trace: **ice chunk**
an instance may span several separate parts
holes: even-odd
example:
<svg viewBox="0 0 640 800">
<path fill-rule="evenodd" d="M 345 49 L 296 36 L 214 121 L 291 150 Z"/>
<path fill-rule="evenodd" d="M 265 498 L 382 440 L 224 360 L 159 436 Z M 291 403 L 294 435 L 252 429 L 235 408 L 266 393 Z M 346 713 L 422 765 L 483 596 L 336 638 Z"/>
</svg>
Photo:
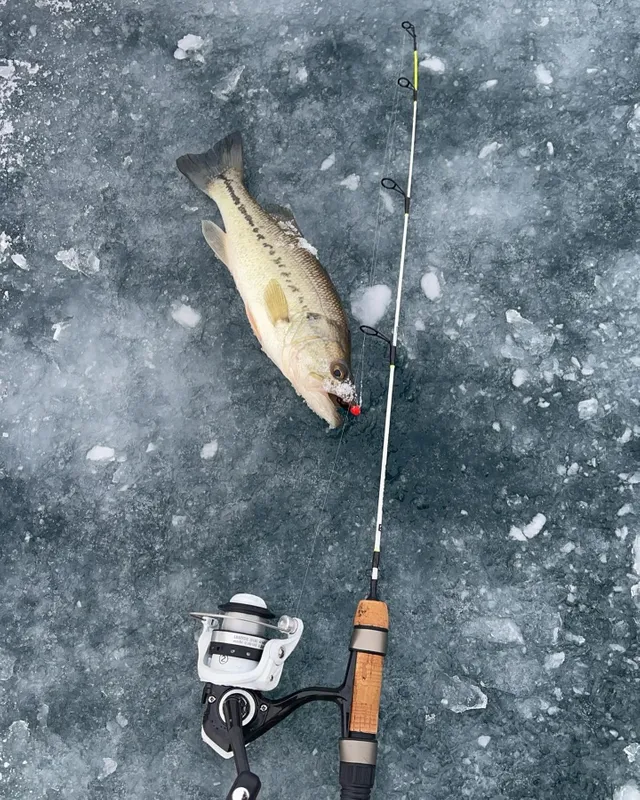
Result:
<svg viewBox="0 0 640 800">
<path fill-rule="evenodd" d="M 509 533 L 509 538 L 519 541 L 527 541 L 527 537 L 523 533 L 522 529 L 516 526 L 511 526 Z"/>
<path fill-rule="evenodd" d="M 471 683 L 463 680 L 458 675 L 447 679 L 442 691 L 442 695 L 441 704 L 449 710 L 455 713 L 460 713 L 471 710 L 479 709 L 483 709 L 487 707 L 487 697 L 478 687 Z"/>
<path fill-rule="evenodd" d="M 558 668 L 564 663 L 565 659 L 565 652 L 557 652 L 549 655 L 546 657 L 544 664 L 546 670 L 553 670 Z"/>
<path fill-rule="evenodd" d="M 543 529 L 546 523 L 546 516 L 541 513 L 537 513 L 533 518 L 523 529 L 523 533 L 528 540 L 538 535 Z"/>
<path fill-rule="evenodd" d="M 584 420 L 592 419 L 598 412 L 598 401 L 595 397 L 578 402 L 578 410 L 579 418 Z"/>
<path fill-rule="evenodd" d="M 463 635 L 473 638 L 480 639 L 484 639 L 494 642 L 504 644 L 524 644 L 524 640 L 520 629 L 516 622 L 512 619 L 504 617 L 479 617 L 468 622 L 463 625 L 462 630 Z"/>
<path fill-rule="evenodd" d="M 115 460 L 115 452 L 113 448 L 100 445 L 96 445 L 87 452 L 86 459 L 91 461 L 100 462 L 111 461 Z"/>
<path fill-rule="evenodd" d="M 331 168 L 335 163 L 336 158 L 335 153 L 331 153 L 329 156 L 324 159 L 320 167 L 320 171 L 325 171 Z"/>
<path fill-rule="evenodd" d="M 216 440 L 213 440 L 203 445 L 200 451 L 200 457 L 204 460 L 209 460 L 213 458 L 216 454 L 218 450 L 218 444 Z"/>
<path fill-rule="evenodd" d="M 75 248 L 69 248 L 71 249 L 58 251 L 54 256 L 56 260 L 72 271 L 76 271 L 86 275 L 91 275 L 99 272 L 100 266 L 100 259 L 91 251 L 76 250 Z"/>
<path fill-rule="evenodd" d="M 16 657 L 12 655 L 4 649 L 0 649 L 0 681 L 4 681 L 8 680 L 12 677 L 15 663 L 16 661 Z"/>
<path fill-rule="evenodd" d="M 635 782 L 630 782 L 615 790 L 613 797 L 613 800 L 640 800 L 640 791 Z"/>
<path fill-rule="evenodd" d="M 433 301 L 441 296 L 441 289 L 439 280 L 437 274 L 434 272 L 427 272 L 422 276 L 421 283 L 422 290 L 427 298 Z"/>
<path fill-rule="evenodd" d="M 23 255 L 19 254 L 12 254 L 11 259 L 19 268 L 27 272 L 29 269 L 26 259 Z"/>
<path fill-rule="evenodd" d="M 200 36 L 189 34 L 178 41 L 177 48 L 174 53 L 174 58 L 181 60 L 186 59 L 190 53 L 196 54 L 203 48 L 204 41 Z"/>
<path fill-rule="evenodd" d="M 488 90 L 494 88 L 497 84 L 498 83 L 497 79 L 489 79 L 481 84 L 480 89 L 483 90 Z"/>
<path fill-rule="evenodd" d="M 632 548 L 632 553 L 633 559 L 632 568 L 635 574 L 640 576 L 640 533 L 636 535 Z"/>
<path fill-rule="evenodd" d="M 493 141 L 482 148 L 478 156 L 480 159 L 484 159 L 492 153 L 496 152 L 501 146 L 497 141 Z"/>
<path fill-rule="evenodd" d="M 212 90 L 212 93 L 221 100 L 227 100 L 229 95 L 234 91 L 245 69 L 245 65 L 241 65 L 226 75 L 222 80 L 220 84 L 217 88 Z"/>
<path fill-rule="evenodd" d="M 177 303 L 172 307 L 171 315 L 175 322 L 186 328 L 195 328 L 199 323 L 201 319 L 201 316 L 199 312 L 189 306 L 182 303 Z"/>
<path fill-rule="evenodd" d="M 477 738 L 477 742 L 479 746 L 483 749 L 487 747 L 490 742 L 492 737 L 487 735 L 482 735 Z"/>
<path fill-rule="evenodd" d="M 392 294 L 391 289 L 387 286 L 383 284 L 378 284 L 360 290 L 352 297 L 351 308 L 353 316 L 361 323 L 365 325 L 374 326 L 381 320 L 384 315 L 391 300 Z"/>
<path fill-rule="evenodd" d="M 353 191 L 357 190 L 360 184 L 360 176 L 356 174 L 352 174 L 340 182 L 340 185 L 345 187 L 350 190 Z"/>
<path fill-rule="evenodd" d="M 640 744 L 633 742 L 623 749 L 627 757 L 629 762 L 633 764 L 640 755 Z"/>
<path fill-rule="evenodd" d="M 445 65 L 444 61 L 437 57 L 429 56 L 421 61 L 419 65 L 424 67 L 431 72 L 438 74 L 441 74 L 445 72 Z"/>
<path fill-rule="evenodd" d="M 535 74 L 537 82 L 542 85 L 547 86 L 551 85 L 553 82 L 553 78 L 550 72 L 544 64 L 538 64 L 535 69 Z"/>
<path fill-rule="evenodd" d="M 511 381 L 514 387 L 518 388 L 523 385 L 528 381 L 530 377 L 526 369 L 518 368 L 513 373 Z"/>
<path fill-rule="evenodd" d="M 633 506 L 627 503 L 622 506 L 617 512 L 618 517 L 626 516 L 633 513 Z"/>
<path fill-rule="evenodd" d="M 116 771 L 117 767 L 117 763 L 114 759 L 110 758 L 102 758 L 103 766 L 98 776 L 98 780 L 103 780 L 111 774 Z"/>
</svg>

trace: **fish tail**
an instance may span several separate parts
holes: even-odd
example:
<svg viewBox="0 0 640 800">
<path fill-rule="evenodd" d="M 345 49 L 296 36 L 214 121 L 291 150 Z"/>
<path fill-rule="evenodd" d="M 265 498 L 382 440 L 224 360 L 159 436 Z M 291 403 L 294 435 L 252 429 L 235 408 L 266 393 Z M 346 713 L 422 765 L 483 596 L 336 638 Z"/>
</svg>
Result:
<svg viewBox="0 0 640 800">
<path fill-rule="evenodd" d="M 210 196 L 217 180 L 229 170 L 237 170 L 242 181 L 243 169 L 242 146 L 242 138 L 240 132 L 233 132 L 218 142 L 209 150 L 200 154 L 186 154 L 177 159 L 176 163 L 179 171 L 192 181 L 194 185 Z"/>
</svg>

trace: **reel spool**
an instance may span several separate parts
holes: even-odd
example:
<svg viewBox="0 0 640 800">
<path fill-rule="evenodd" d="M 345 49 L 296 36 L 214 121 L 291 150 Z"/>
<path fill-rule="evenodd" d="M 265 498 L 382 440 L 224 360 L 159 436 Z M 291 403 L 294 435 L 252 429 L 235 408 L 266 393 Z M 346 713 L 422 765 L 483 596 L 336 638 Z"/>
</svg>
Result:
<svg viewBox="0 0 640 800">
<path fill-rule="evenodd" d="M 265 691 L 269 691 L 276 688 L 281 677 L 284 663 L 296 647 L 302 635 L 304 627 L 301 619 L 282 615 L 274 625 L 275 615 L 269 610 L 264 600 L 258 596 L 245 593 L 240 593 L 233 596 L 229 602 L 220 607 L 220 613 L 206 613 L 190 612 L 192 616 L 201 620 L 203 628 L 198 641 L 198 672 L 200 680 L 205 683 Z"/>
</svg>

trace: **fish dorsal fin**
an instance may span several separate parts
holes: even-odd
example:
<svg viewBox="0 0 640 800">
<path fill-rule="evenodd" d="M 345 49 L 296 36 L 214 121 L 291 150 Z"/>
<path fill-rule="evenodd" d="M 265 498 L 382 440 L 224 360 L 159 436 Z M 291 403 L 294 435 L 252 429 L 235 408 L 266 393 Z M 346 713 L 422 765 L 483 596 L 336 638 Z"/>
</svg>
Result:
<svg viewBox="0 0 640 800">
<path fill-rule="evenodd" d="M 303 238 L 303 237 L 298 224 L 291 210 L 285 207 L 275 204 L 267 204 L 265 207 L 268 212 L 284 230 L 298 237 Z"/>
<path fill-rule="evenodd" d="M 205 239 L 218 258 L 229 268 L 229 262 L 226 247 L 227 235 L 220 227 L 210 220 L 202 220 L 202 231 Z"/>
<path fill-rule="evenodd" d="M 268 284 L 264 292 L 264 299 L 270 319 L 274 326 L 280 321 L 287 323 L 289 322 L 289 310 L 285 294 L 279 282 L 275 279 L 271 279 Z"/>
</svg>

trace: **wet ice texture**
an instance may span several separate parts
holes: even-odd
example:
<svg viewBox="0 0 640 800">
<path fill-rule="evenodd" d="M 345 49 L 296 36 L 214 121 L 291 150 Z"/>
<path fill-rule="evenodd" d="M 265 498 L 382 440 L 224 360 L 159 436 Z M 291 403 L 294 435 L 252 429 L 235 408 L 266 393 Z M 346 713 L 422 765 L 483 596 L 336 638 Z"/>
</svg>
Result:
<svg viewBox="0 0 640 800">
<path fill-rule="evenodd" d="M 0 796 L 51 800 L 225 796 L 233 771 L 206 750 L 199 737 L 200 710 L 190 609 L 213 609 L 236 591 L 262 592 L 273 608 L 291 614 L 299 597 L 306 639 L 287 665 L 282 688 L 341 681 L 353 606 L 363 593 L 375 499 L 387 369 L 385 348 L 366 348 L 363 415 L 346 431 L 333 482 L 326 486 L 337 445 L 259 350 L 229 275 L 201 238 L 200 221 L 216 214 L 213 204 L 179 175 L 173 161 L 184 152 L 200 152 L 234 129 L 244 132 L 247 183 L 260 200 L 291 205 L 306 238 L 316 246 L 352 316 L 355 356 L 360 357 L 359 320 L 390 331 L 402 222 L 402 200 L 378 189 L 382 176 L 405 182 L 411 93 L 395 95 L 397 75 L 410 74 L 409 45 L 393 3 L 180 3 L 0 0 L 0 170 L 9 177 L 0 220 L 0 551 L 2 555 L 0 681 Z M 390 457 L 381 588 L 394 624 L 386 671 L 377 797 L 443 800 L 451 797 L 633 800 L 638 797 L 640 544 L 638 489 L 640 353 L 637 180 L 640 127 L 634 4 L 560 1 L 550 5 L 436 1 L 405 6 L 420 36 L 420 111 Z M 335 708 L 306 708 L 250 749 L 267 798 L 315 800 L 336 797 Z M 314 568 L 301 586 L 317 527 Z"/>
</svg>

